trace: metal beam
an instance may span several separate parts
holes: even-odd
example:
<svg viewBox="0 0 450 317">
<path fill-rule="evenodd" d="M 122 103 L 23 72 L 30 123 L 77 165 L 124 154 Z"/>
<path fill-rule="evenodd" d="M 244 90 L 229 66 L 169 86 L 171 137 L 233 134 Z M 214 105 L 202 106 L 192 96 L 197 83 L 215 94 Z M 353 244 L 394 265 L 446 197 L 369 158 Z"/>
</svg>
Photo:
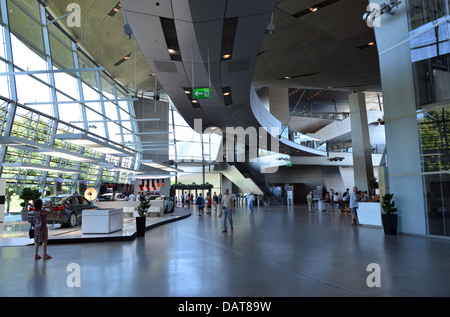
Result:
<svg viewBox="0 0 450 317">
<path fill-rule="evenodd" d="M 76 68 L 71 69 L 51 70 L 39 70 L 29 71 L 9 72 L 0 72 L 0 76 L 21 75 L 43 74 L 56 73 L 67 73 L 84 72 L 88 72 L 93 71 L 91 72 L 101 71 L 105 71 L 105 67 L 95 67 L 91 68 L 80 68 L 76 69 Z"/>
</svg>

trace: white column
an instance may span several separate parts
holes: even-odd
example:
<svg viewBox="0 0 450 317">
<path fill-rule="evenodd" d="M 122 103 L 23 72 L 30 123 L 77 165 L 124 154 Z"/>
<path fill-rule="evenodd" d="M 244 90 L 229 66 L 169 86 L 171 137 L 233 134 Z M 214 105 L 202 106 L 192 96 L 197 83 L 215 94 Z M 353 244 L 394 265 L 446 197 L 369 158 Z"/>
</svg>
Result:
<svg viewBox="0 0 450 317">
<path fill-rule="evenodd" d="M 373 168 L 371 152 L 371 147 L 369 133 L 366 107 L 365 96 L 362 92 L 357 92 L 349 95 L 350 113 L 352 144 L 353 161 L 354 171 L 354 185 L 363 191 L 368 190 L 368 180 L 373 177 Z"/>
</svg>

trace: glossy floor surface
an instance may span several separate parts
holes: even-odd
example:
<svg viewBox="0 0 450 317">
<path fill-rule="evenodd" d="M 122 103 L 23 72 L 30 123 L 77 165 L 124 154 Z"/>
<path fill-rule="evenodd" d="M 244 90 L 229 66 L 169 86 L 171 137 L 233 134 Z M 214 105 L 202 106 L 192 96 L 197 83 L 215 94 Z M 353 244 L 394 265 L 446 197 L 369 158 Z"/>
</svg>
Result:
<svg viewBox="0 0 450 317">
<path fill-rule="evenodd" d="M 213 214 L 199 217 L 195 209 L 188 218 L 149 230 L 145 236 L 132 241 L 50 245 L 48 252 L 54 258 L 50 260 L 34 260 L 33 246 L 9 246 L 0 248 L 0 296 L 14 297 L 18 296 L 123 297 L 145 296 L 170 297 L 258 297 L 385 296 L 450 296 L 450 240 L 421 237 L 407 235 L 385 236 L 381 228 L 351 226 L 351 216 L 333 212 L 308 212 L 304 206 L 286 207 L 256 207 L 253 215 L 243 206 L 237 208 L 233 215 L 234 229 L 222 234 L 222 219 Z"/>
</svg>

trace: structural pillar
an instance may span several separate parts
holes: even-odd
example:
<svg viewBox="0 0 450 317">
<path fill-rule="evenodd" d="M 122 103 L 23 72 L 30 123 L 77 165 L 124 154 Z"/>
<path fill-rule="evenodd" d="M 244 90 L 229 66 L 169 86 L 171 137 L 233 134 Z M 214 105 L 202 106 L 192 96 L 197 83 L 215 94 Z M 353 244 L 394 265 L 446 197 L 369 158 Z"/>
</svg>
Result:
<svg viewBox="0 0 450 317">
<path fill-rule="evenodd" d="M 379 56 L 380 70 L 383 98 L 387 156 L 387 174 L 390 193 L 394 194 L 394 200 L 398 209 L 398 232 L 414 234 L 427 234 L 427 225 L 424 196 L 426 189 L 424 188 L 421 163 L 421 154 L 417 123 L 417 110 L 415 98 L 415 90 L 410 41 L 404 41 L 410 37 L 407 2 L 402 2 L 395 11 L 395 15 L 383 14 L 380 18 L 380 26 L 374 28 Z M 372 1 L 381 5 L 386 1 L 380 0 Z"/>
<path fill-rule="evenodd" d="M 371 150 L 366 107 L 365 96 L 362 92 L 356 92 L 349 95 L 351 129 L 354 172 L 354 186 L 363 191 L 368 190 L 368 180 L 374 177 Z"/>
</svg>

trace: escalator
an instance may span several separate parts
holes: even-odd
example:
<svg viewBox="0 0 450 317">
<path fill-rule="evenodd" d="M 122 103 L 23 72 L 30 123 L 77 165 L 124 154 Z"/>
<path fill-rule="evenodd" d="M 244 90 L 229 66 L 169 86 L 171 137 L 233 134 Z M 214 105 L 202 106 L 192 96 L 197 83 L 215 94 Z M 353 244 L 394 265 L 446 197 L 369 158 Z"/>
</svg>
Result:
<svg viewBox="0 0 450 317">
<path fill-rule="evenodd" d="M 259 172 L 259 165 L 255 163 L 245 162 L 228 162 L 229 165 L 233 166 L 246 178 L 251 179 L 256 186 L 260 189 L 263 194 L 262 202 L 270 206 L 282 206 L 282 195 L 275 190 L 278 188 L 268 181 L 264 173 Z"/>
</svg>

